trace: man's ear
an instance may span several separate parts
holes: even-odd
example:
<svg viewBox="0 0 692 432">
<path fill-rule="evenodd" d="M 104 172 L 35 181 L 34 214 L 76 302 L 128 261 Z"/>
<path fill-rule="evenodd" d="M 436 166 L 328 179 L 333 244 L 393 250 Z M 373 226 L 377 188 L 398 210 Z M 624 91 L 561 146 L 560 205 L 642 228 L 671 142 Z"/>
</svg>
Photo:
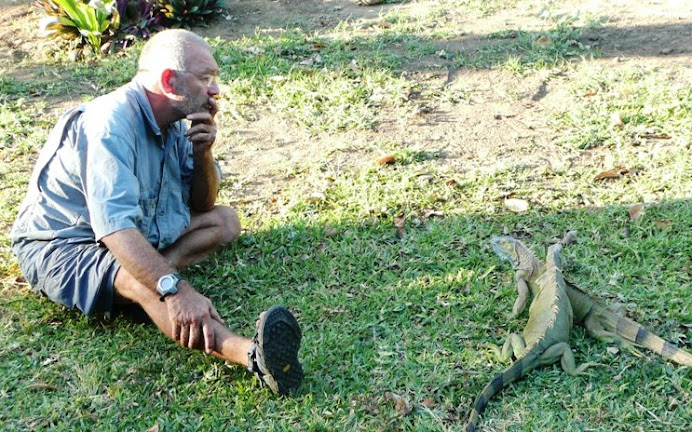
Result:
<svg viewBox="0 0 692 432">
<path fill-rule="evenodd" d="M 160 83 L 161 89 L 165 92 L 175 94 L 175 81 L 177 78 L 175 70 L 169 69 L 164 69 L 162 73 L 161 72 Z"/>
</svg>

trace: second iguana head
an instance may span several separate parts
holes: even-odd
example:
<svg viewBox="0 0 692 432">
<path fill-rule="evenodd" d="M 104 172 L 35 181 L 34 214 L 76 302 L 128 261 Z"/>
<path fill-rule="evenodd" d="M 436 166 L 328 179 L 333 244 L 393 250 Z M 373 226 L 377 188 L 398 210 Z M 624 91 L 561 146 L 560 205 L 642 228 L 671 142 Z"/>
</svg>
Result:
<svg viewBox="0 0 692 432">
<path fill-rule="evenodd" d="M 504 235 L 502 236 L 493 236 L 491 239 L 491 246 L 494 252 L 501 258 L 510 262 L 514 270 L 538 271 L 543 265 L 535 256 L 521 241 L 509 236 Z"/>
</svg>

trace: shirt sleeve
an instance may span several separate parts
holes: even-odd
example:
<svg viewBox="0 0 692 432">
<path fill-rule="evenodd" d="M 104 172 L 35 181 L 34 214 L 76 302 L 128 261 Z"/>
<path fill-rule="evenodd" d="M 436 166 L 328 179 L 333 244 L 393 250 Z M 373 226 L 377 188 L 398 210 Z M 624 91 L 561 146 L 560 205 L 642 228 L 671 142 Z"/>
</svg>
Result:
<svg viewBox="0 0 692 432">
<path fill-rule="evenodd" d="M 84 184 L 87 205 L 92 227 L 97 241 L 106 236 L 123 229 L 132 228 L 137 228 L 143 216 L 139 203 L 140 197 L 139 183 L 135 174 L 135 157 L 134 140 L 125 138 L 111 133 L 103 133 L 84 137 L 82 141 L 84 147 L 80 153 L 84 158 L 86 163 L 82 164 L 82 177 Z"/>
</svg>

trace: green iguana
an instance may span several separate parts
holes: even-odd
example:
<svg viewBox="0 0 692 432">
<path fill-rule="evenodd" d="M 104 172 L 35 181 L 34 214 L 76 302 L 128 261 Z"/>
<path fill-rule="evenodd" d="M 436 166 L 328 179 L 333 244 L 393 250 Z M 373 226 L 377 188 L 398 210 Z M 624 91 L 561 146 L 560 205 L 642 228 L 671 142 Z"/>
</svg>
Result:
<svg viewBox="0 0 692 432">
<path fill-rule="evenodd" d="M 573 313 L 569 298 L 566 292 L 565 282 L 560 269 L 559 254 L 562 247 L 559 243 L 549 247 L 545 266 L 539 270 L 540 274 L 535 280 L 535 287 L 534 297 L 530 307 L 529 318 L 522 337 L 516 334 L 510 334 L 502 349 L 502 357 L 506 359 L 511 357 L 513 353 L 518 357 L 514 363 L 492 379 L 477 397 L 465 428 L 466 431 L 475 431 L 476 425 L 490 398 L 505 387 L 521 378 L 535 367 L 554 363 L 560 360 L 562 368 L 570 375 L 580 375 L 593 364 L 589 363 L 576 367 L 574 356 L 568 343 L 573 321 Z"/>
<path fill-rule="evenodd" d="M 635 321 L 623 316 L 594 298 L 582 289 L 568 281 L 565 281 L 574 316 L 575 323 L 584 326 L 588 334 L 598 339 L 608 342 L 614 342 L 627 346 L 632 345 L 645 348 L 653 352 L 682 365 L 692 366 L 692 355 L 685 351 L 673 345 L 647 330 Z M 493 249 L 497 255 L 511 263 L 514 270 L 519 294 L 513 308 L 513 316 L 518 316 L 524 309 L 529 293 L 535 296 L 538 290 L 537 279 L 540 275 L 543 265 L 522 242 L 509 236 L 498 236 L 492 238 L 491 243 Z"/>
</svg>

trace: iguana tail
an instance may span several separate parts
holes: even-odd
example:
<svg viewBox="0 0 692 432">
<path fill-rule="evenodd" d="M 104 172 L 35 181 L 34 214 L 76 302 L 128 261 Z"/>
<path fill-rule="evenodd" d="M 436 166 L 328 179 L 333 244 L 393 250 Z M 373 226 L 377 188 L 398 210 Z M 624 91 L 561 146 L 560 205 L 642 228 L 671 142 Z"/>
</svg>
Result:
<svg viewBox="0 0 692 432">
<path fill-rule="evenodd" d="M 485 409 L 488 402 L 494 395 L 512 383 L 520 379 L 536 366 L 538 358 L 546 350 L 538 344 L 524 356 L 517 360 L 510 366 L 499 373 L 486 385 L 476 399 L 466 424 L 464 430 L 468 432 L 474 432 L 481 415 Z"/>
<path fill-rule="evenodd" d="M 605 329 L 618 335 L 625 339 L 664 357 L 679 364 L 687 366 L 692 366 L 692 355 L 684 350 L 666 341 L 655 334 L 647 330 L 636 322 L 626 317 L 610 312 L 602 314 L 601 321 Z"/>
</svg>

